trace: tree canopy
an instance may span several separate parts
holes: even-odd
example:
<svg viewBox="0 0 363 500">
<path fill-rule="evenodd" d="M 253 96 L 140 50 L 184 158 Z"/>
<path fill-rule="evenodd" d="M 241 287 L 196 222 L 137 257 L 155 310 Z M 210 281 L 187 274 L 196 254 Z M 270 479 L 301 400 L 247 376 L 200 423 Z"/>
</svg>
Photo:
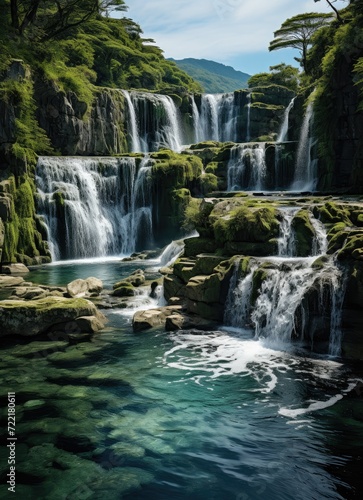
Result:
<svg viewBox="0 0 363 500">
<path fill-rule="evenodd" d="M 306 72 L 307 66 L 307 52 L 312 40 L 313 35 L 321 28 L 329 23 L 333 20 L 333 16 L 331 14 L 319 13 L 312 12 L 314 13 L 306 13 L 295 16 L 286 20 L 277 31 L 274 32 L 274 39 L 270 42 L 269 49 L 271 51 L 286 48 L 297 48 L 300 52 L 300 58 L 295 58 L 301 65 Z"/>
</svg>

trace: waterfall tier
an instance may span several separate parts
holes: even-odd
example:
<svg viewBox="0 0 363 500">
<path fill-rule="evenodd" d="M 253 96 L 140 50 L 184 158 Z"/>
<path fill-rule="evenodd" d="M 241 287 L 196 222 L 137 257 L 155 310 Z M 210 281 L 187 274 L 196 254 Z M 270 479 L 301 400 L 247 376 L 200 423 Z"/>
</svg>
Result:
<svg viewBox="0 0 363 500">
<path fill-rule="evenodd" d="M 138 161 L 132 157 L 112 158 L 59 158 L 41 157 L 37 163 L 36 178 L 40 200 L 38 213 L 43 216 L 48 232 L 48 239 L 54 260 L 124 254 L 129 254 L 138 249 L 151 247 L 153 238 L 152 227 L 152 212 L 151 191 L 149 179 L 152 163 L 148 157 Z"/>
<path fill-rule="evenodd" d="M 225 323 L 237 328 L 253 328 L 256 338 L 265 338 L 275 345 L 281 343 L 290 343 L 293 338 L 308 341 L 313 345 L 315 341 L 321 340 L 325 331 L 329 331 L 328 350 L 329 354 L 336 356 L 340 355 L 341 335 L 341 318 L 344 295 L 344 272 L 330 259 L 320 270 L 311 265 L 315 259 L 282 259 L 272 257 L 262 261 L 253 260 L 247 273 L 238 279 L 239 270 L 237 265 L 231 281 L 225 312 Z"/>
</svg>

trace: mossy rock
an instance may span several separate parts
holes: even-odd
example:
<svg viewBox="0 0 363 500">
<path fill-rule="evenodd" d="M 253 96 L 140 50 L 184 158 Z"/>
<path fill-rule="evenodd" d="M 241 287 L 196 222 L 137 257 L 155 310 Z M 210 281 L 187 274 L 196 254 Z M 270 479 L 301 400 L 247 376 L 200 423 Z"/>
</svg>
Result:
<svg viewBox="0 0 363 500">
<path fill-rule="evenodd" d="M 295 243 L 297 256 L 306 257 L 312 254 L 313 243 L 315 236 L 315 232 L 310 219 L 309 212 L 307 209 L 301 209 L 294 217 L 291 226 L 295 233 Z"/>
<path fill-rule="evenodd" d="M 331 254 L 337 251 L 342 248 L 347 237 L 349 233 L 344 223 L 337 223 L 328 234 L 328 248 L 327 253 Z"/>
<path fill-rule="evenodd" d="M 277 218 L 278 213 L 275 207 L 270 206 L 253 208 L 245 206 L 241 206 L 235 210 L 232 210 L 223 217 L 218 216 L 222 204 L 217 204 L 209 219 L 214 220 L 213 227 L 216 240 L 222 244 L 233 241 L 257 243 L 266 242 L 279 235 L 279 222 Z"/>
<path fill-rule="evenodd" d="M 201 275 L 208 275 L 212 274 L 216 269 L 220 270 L 219 265 L 226 259 L 222 256 L 218 256 L 214 254 L 207 254 L 206 253 L 198 255 L 193 271 L 196 275 L 200 274 Z"/>
<path fill-rule="evenodd" d="M 353 225 L 350 219 L 350 214 L 349 210 L 346 206 L 337 204 L 331 201 L 326 203 L 318 209 L 320 213 L 320 218 L 323 223 L 333 224 L 335 223 L 342 222 L 349 226 Z"/>
<path fill-rule="evenodd" d="M 277 253 L 278 244 L 276 239 L 273 238 L 269 241 L 262 243 L 240 242 L 233 241 L 225 243 L 224 248 L 224 252 L 229 255 L 246 255 L 258 257 L 262 257 L 272 255 Z"/>
<path fill-rule="evenodd" d="M 64 324 L 75 320 L 80 317 L 89 316 L 95 316 L 100 319 L 104 318 L 97 310 L 95 306 L 89 301 L 81 298 L 73 299 L 68 299 L 61 297 L 48 297 L 44 299 L 23 301 L 15 300 L 6 300 L 0 302 L 0 331 L 2 336 L 7 335 L 12 335 L 33 336 L 45 332 L 51 327 L 58 324 Z"/>
<path fill-rule="evenodd" d="M 190 146 L 190 150 L 197 150 L 209 148 L 220 148 L 222 145 L 223 144 L 217 141 L 213 141 L 209 140 L 211 141 L 205 141 L 200 143 L 194 144 Z"/>
<path fill-rule="evenodd" d="M 358 234 L 354 233 L 348 235 L 345 243 L 342 249 L 338 253 L 338 259 L 342 260 L 344 259 L 348 259 L 363 260 L 363 233 Z"/>
<path fill-rule="evenodd" d="M 256 301 L 259 295 L 259 291 L 261 287 L 263 282 L 267 279 L 269 274 L 268 271 L 270 269 L 274 269 L 277 267 L 273 263 L 265 262 L 254 271 L 252 279 L 251 305 L 253 305 Z"/>
<path fill-rule="evenodd" d="M 175 261 L 175 262 L 173 266 L 173 274 L 179 278 L 180 278 L 182 282 L 186 284 L 192 276 L 198 274 L 194 272 L 195 260 L 192 260 L 184 258 L 180 258 Z"/>
<path fill-rule="evenodd" d="M 185 257 L 192 257 L 202 253 L 213 253 L 217 250 L 218 246 L 215 240 L 213 239 L 197 237 L 191 237 L 193 238 L 188 238 L 184 240 L 185 245 L 184 252 Z"/>
<path fill-rule="evenodd" d="M 113 294 L 114 296 L 121 297 L 131 297 L 135 295 L 135 290 L 132 284 L 126 281 L 122 281 L 116 284 L 118 286 L 114 289 Z"/>
<path fill-rule="evenodd" d="M 218 177 L 212 173 L 203 173 L 198 179 L 198 180 L 200 184 L 200 188 L 203 195 L 208 195 L 209 193 L 217 191 L 219 187 Z"/>
</svg>

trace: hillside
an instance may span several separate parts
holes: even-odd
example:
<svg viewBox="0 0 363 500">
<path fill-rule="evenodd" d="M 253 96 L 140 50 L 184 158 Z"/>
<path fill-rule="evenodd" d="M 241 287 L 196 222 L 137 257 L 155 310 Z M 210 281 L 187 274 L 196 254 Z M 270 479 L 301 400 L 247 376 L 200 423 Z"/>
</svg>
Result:
<svg viewBox="0 0 363 500">
<path fill-rule="evenodd" d="M 247 82 L 250 76 L 229 66 L 209 60 L 201 59 L 187 58 L 180 60 L 169 59 L 176 63 L 180 69 L 184 71 L 201 84 L 205 92 L 210 93 L 232 92 L 232 91 L 247 87 Z"/>
</svg>

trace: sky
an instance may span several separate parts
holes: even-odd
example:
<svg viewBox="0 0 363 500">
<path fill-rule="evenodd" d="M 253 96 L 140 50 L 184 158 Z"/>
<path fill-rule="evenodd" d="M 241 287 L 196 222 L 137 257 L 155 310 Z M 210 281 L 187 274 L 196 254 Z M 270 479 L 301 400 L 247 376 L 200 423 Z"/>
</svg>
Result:
<svg viewBox="0 0 363 500">
<path fill-rule="evenodd" d="M 285 49 L 271 52 L 267 51 L 269 43 L 273 38 L 273 34 L 287 18 L 306 12 L 332 12 L 324 0 L 317 2 L 313 0 L 172 0 L 125 0 L 129 10 L 125 15 L 141 25 L 145 38 L 152 38 L 164 52 L 165 57 L 180 59 L 191 57 L 208 59 L 228 65 L 246 73 L 251 74 L 268 71 L 270 66 L 283 62 L 297 66 L 293 56 L 299 56 L 299 50 Z M 338 1 L 335 5 L 344 6 L 344 2 Z"/>
</svg>

